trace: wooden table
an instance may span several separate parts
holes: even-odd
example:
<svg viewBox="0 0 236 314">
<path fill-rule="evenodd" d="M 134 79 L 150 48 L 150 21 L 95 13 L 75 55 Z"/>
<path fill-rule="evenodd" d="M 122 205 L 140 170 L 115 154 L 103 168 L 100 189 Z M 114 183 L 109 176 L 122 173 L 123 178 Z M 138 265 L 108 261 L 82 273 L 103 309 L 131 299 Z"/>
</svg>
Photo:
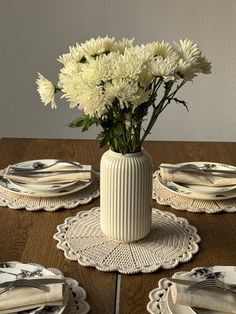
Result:
<svg viewBox="0 0 236 314">
<path fill-rule="evenodd" d="M 153 206 L 165 211 L 170 211 L 178 216 L 185 217 L 192 225 L 196 226 L 202 239 L 199 252 L 190 262 L 182 264 L 171 270 L 160 270 L 151 274 L 120 275 L 115 272 L 105 273 L 89 267 L 83 267 L 78 264 L 65 258 L 63 252 L 55 247 L 57 243 L 53 238 L 57 225 L 62 224 L 66 217 L 75 216 L 78 211 L 86 210 L 99 205 L 99 198 L 90 203 L 72 210 L 61 210 L 54 212 L 31 212 L 24 210 L 16 210 L 4 207 L 0 208 L 0 261 L 7 261 L 16 260 L 24 262 L 35 262 L 47 267 L 54 267 L 60 269 L 66 276 L 75 278 L 87 292 L 87 300 L 91 307 L 91 314 L 110 314 L 114 313 L 129 314 L 147 313 L 146 306 L 149 301 L 149 292 L 156 287 L 159 279 L 163 277 L 169 277 L 176 271 L 190 270 L 197 266 L 228 265 L 236 265 L 236 214 L 225 213 L 215 214 L 199 214 L 175 210 L 167 206 L 162 206 L 153 201 Z M 40 158 L 57 158 L 80 161 L 81 163 L 92 164 L 95 169 L 99 170 L 100 157 L 104 151 L 100 149 L 98 143 L 93 140 L 67 140 L 25 139 L 3 138 L 0 142 L 0 168 L 22 161 Z M 144 144 L 146 150 L 152 155 L 154 170 L 156 170 L 161 162 L 174 163 L 188 161 L 213 161 L 236 165 L 236 143 L 219 143 L 213 142 L 209 143 L 193 142 L 155 142 L 151 141 Z"/>
</svg>

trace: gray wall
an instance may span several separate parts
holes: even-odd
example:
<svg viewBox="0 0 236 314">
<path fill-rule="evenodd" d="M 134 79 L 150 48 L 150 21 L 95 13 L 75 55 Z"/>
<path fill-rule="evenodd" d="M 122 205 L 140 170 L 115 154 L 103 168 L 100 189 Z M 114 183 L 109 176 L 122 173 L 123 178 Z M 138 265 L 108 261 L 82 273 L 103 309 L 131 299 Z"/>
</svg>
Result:
<svg viewBox="0 0 236 314">
<path fill-rule="evenodd" d="M 0 89 L 1 93 L 0 104 L 0 137 L 75 138 L 95 138 L 98 130 L 94 128 L 90 132 L 83 133 L 78 129 L 71 129 L 66 126 L 68 122 L 81 114 L 77 109 L 69 109 L 69 104 L 61 100 L 57 110 L 53 110 L 43 106 L 36 91 L 35 81 L 38 71 L 50 79 L 56 81 L 60 63 L 56 61 L 57 57 L 68 50 L 68 46 L 73 45 L 76 41 L 82 42 L 93 37 L 109 35 L 120 39 L 124 37 L 135 37 L 137 43 L 159 40 L 173 41 L 188 37 L 198 43 L 203 52 L 212 63 L 214 72 L 210 75 L 204 75 L 200 76 L 183 88 L 179 96 L 188 102 L 190 112 L 173 103 L 162 115 L 158 120 L 149 138 L 155 140 L 182 140 L 235 141 L 236 109 L 235 97 L 236 83 L 236 0 L 55 0 L 0 0 Z"/>
</svg>

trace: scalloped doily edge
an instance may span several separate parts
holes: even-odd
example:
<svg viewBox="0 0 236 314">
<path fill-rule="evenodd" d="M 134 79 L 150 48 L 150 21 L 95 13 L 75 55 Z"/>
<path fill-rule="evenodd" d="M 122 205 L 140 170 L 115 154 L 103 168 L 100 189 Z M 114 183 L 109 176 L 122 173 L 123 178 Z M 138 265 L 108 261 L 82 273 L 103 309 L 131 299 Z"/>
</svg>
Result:
<svg viewBox="0 0 236 314">
<path fill-rule="evenodd" d="M 161 265 L 153 265 L 151 266 L 133 269 L 124 269 L 116 267 L 117 266 L 112 267 L 103 265 L 102 268 L 91 260 L 82 256 L 71 251 L 64 238 L 64 233 L 68 228 L 70 223 L 77 220 L 77 218 L 84 215 L 88 215 L 89 212 L 96 212 L 100 210 L 100 207 L 95 207 L 87 211 L 82 211 L 78 213 L 75 217 L 68 217 L 63 224 L 57 226 L 58 232 L 52 237 L 58 241 L 57 248 L 62 250 L 66 258 L 73 261 L 77 261 L 81 265 L 87 267 L 93 267 L 100 271 L 107 272 L 111 272 L 116 271 L 122 274 L 152 273 L 156 271 L 161 268 L 164 269 L 172 269 L 176 267 L 181 263 L 189 262 L 193 257 L 194 254 L 198 253 L 199 249 L 198 243 L 202 242 L 200 237 L 197 233 L 197 228 L 189 224 L 188 220 L 182 217 L 178 217 L 174 214 L 169 212 L 163 212 L 156 208 L 153 208 L 154 212 L 155 210 L 163 215 L 165 214 L 184 225 L 188 227 L 188 230 L 192 232 L 192 241 L 191 252 L 190 250 L 186 252 L 181 256 L 173 260 Z"/>
</svg>

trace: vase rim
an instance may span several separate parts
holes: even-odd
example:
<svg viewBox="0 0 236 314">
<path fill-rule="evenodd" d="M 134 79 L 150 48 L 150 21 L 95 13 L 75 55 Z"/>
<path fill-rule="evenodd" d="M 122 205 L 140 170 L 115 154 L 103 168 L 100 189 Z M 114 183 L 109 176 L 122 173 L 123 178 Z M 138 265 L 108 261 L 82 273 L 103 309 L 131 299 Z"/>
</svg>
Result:
<svg viewBox="0 0 236 314">
<path fill-rule="evenodd" d="M 126 158 L 126 157 L 130 157 L 141 156 L 139 155 L 143 154 L 144 151 L 142 147 L 141 151 L 133 153 L 127 153 L 123 154 L 118 152 L 115 152 L 110 148 L 111 149 L 107 150 L 115 156 L 118 156 Z"/>
</svg>

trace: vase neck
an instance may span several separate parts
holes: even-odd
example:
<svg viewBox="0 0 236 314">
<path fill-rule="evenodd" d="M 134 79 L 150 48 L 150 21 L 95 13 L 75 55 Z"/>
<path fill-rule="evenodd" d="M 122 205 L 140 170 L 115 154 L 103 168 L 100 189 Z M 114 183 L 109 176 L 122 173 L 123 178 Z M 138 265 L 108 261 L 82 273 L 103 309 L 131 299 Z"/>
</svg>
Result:
<svg viewBox="0 0 236 314">
<path fill-rule="evenodd" d="M 125 157 L 123 158 L 130 157 L 135 157 L 142 156 L 144 152 L 143 148 L 141 151 L 133 153 L 128 153 L 124 154 L 116 152 L 115 152 L 111 149 L 108 150 L 109 154 L 110 154 L 114 156 Z"/>
</svg>

